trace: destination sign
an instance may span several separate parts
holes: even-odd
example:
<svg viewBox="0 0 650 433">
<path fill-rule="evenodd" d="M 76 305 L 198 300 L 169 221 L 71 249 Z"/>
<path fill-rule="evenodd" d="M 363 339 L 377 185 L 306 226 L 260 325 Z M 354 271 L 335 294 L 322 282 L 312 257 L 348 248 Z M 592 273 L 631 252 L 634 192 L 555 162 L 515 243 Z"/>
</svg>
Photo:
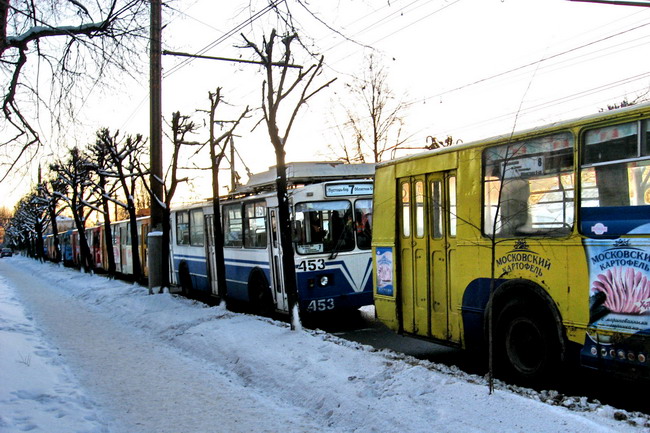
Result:
<svg viewBox="0 0 650 433">
<path fill-rule="evenodd" d="M 325 195 L 328 197 L 354 196 L 365 195 L 373 195 L 373 183 L 351 183 L 349 184 L 325 184 Z"/>
</svg>

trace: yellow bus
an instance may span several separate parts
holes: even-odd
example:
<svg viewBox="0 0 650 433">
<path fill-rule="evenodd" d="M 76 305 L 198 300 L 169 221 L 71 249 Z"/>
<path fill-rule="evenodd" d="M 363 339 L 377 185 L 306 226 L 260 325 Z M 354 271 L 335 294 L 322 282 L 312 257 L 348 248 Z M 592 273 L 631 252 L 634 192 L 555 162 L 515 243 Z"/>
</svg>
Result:
<svg viewBox="0 0 650 433">
<path fill-rule="evenodd" d="M 534 382 L 551 377 L 566 360 L 576 360 L 582 366 L 638 378 L 650 378 L 650 324 L 650 104 L 616 110 L 491 139 L 434 150 L 380 164 L 375 173 L 373 239 L 374 293 L 377 318 L 394 331 L 468 349 L 492 349 L 496 374 L 520 382 Z"/>
</svg>

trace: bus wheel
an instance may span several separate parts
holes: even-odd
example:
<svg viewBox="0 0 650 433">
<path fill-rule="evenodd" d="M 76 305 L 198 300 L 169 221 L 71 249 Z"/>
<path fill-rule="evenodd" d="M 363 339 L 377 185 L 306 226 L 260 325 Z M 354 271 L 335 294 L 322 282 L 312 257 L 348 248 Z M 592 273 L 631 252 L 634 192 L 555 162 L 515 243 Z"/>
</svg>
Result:
<svg viewBox="0 0 650 433">
<path fill-rule="evenodd" d="M 501 310 L 496 323 L 495 338 L 496 374 L 504 379 L 527 385 L 533 385 L 552 378 L 552 373 L 556 371 L 561 359 L 561 346 L 558 340 L 558 332 L 549 314 L 545 314 L 543 309 L 524 301 L 515 300 L 509 303 Z"/>
<path fill-rule="evenodd" d="M 258 274 L 251 277 L 249 284 L 249 298 L 251 313 L 258 315 L 268 317 L 273 313 L 274 307 L 270 289 L 265 277 Z"/>
<path fill-rule="evenodd" d="M 192 282 L 189 267 L 186 261 L 181 261 L 179 265 L 179 281 L 181 288 L 181 292 L 183 296 L 190 297 L 192 290 Z"/>
</svg>

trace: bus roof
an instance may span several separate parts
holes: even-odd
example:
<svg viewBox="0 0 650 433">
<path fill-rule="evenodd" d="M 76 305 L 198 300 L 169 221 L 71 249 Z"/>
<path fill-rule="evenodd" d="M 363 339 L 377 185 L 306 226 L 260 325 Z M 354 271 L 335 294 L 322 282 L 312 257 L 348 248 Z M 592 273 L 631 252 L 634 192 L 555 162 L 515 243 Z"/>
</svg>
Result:
<svg viewBox="0 0 650 433">
<path fill-rule="evenodd" d="M 567 120 L 559 121 L 527 129 L 499 135 L 466 143 L 433 149 L 382 162 L 377 164 L 378 167 L 400 163 L 408 160 L 421 158 L 439 153 L 454 152 L 465 148 L 512 139 L 514 142 L 533 134 L 540 133 L 550 132 L 562 129 L 574 127 L 586 123 L 597 121 L 606 121 L 628 116 L 633 115 L 638 111 L 643 115 L 650 114 L 650 103 L 645 103 L 607 111 L 595 113 Z"/>
<path fill-rule="evenodd" d="M 331 161 L 329 162 L 294 162 L 286 164 L 286 168 L 287 182 L 289 186 L 308 184 L 332 180 L 349 179 L 370 179 L 374 176 L 375 168 L 375 164 L 364 163 L 362 164 L 349 164 L 337 161 Z M 268 171 L 252 175 L 246 185 L 240 186 L 232 192 L 235 194 L 244 194 L 262 191 L 270 188 L 274 188 L 277 175 L 276 166 L 271 166 Z"/>
</svg>

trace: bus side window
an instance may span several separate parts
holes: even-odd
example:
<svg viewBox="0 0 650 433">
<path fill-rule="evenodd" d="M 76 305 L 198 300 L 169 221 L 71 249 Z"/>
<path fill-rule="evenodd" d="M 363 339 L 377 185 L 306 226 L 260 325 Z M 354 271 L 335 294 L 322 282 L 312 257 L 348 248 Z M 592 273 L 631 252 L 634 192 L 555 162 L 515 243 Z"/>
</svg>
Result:
<svg viewBox="0 0 650 433">
<path fill-rule="evenodd" d="M 650 122 L 646 120 L 639 122 L 632 122 L 589 130 L 584 133 L 581 172 L 580 228 L 582 233 L 589 236 L 618 236 L 630 233 L 639 234 L 649 234 L 650 228 L 647 224 L 647 216 L 650 211 L 650 149 L 648 143 L 648 133 Z"/>
<path fill-rule="evenodd" d="M 368 199 L 360 199 L 355 202 L 355 215 L 357 239 L 357 245 L 359 249 L 370 249 L 371 245 L 372 231 L 372 200 Z"/>
<path fill-rule="evenodd" d="M 253 203 L 246 203 L 244 206 L 244 222 L 243 226 L 244 230 L 244 248 L 266 248 L 267 244 L 266 217 L 266 208 L 263 202 L 255 202 Z"/>
<path fill-rule="evenodd" d="M 177 245 L 190 245 L 189 224 L 189 215 L 187 211 L 180 211 L 176 213 L 176 223 Z"/>
<path fill-rule="evenodd" d="M 567 131 L 522 141 L 488 148 L 483 151 L 484 171 L 484 210 L 483 233 L 489 236 L 506 237 L 547 236 L 567 236 L 573 227 L 574 192 L 573 157 L 573 135 Z"/>
<path fill-rule="evenodd" d="M 241 204 L 235 204 L 233 205 L 224 205 L 222 213 L 223 214 L 224 246 L 229 247 L 242 247 L 242 221 Z"/>
<path fill-rule="evenodd" d="M 191 246 L 204 246 L 204 226 L 203 209 L 194 209 L 190 211 L 190 221 L 189 238 Z"/>
</svg>

